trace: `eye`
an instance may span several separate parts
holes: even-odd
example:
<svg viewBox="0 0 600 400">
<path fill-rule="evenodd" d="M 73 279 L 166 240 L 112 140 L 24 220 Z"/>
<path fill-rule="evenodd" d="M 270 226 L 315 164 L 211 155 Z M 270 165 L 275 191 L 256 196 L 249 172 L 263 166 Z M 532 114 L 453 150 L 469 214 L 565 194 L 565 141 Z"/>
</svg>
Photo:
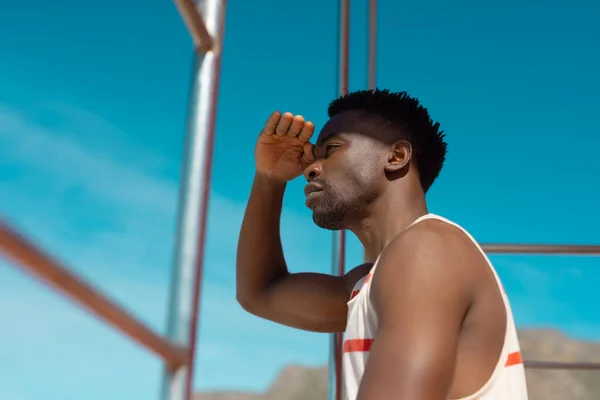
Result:
<svg viewBox="0 0 600 400">
<path fill-rule="evenodd" d="M 337 145 L 331 144 L 327 144 L 325 148 L 325 155 L 326 157 L 329 156 L 333 149 L 337 148 L 335 147 L 340 147 Z"/>
</svg>

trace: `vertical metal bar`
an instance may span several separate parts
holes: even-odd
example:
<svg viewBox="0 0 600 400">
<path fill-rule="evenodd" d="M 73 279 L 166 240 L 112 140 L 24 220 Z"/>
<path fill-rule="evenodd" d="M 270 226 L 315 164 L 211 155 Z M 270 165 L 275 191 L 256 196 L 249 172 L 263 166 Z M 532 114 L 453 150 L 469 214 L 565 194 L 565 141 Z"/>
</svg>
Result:
<svg viewBox="0 0 600 400">
<path fill-rule="evenodd" d="M 341 377 L 342 359 L 343 337 L 343 333 L 335 333 L 330 335 L 329 382 L 329 400 L 341 400 Z M 332 236 L 332 275 L 343 275 L 345 271 L 344 269 L 345 263 L 345 231 L 335 231 Z"/>
<path fill-rule="evenodd" d="M 340 8 L 339 15 L 340 13 L 339 30 L 339 48 L 338 69 L 339 73 L 338 80 L 338 95 L 342 96 L 348 93 L 349 87 L 349 39 L 350 31 L 349 33 L 350 19 L 350 0 L 340 0 Z"/>
<path fill-rule="evenodd" d="M 350 0 L 340 0 L 339 7 L 339 31 L 338 44 L 339 48 L 338 69 L 338 95 L 342 96 L 348 93 L 349 87 L 349 54 Z M 341 400 L 342 396 L 341 385 L 342 359 L 343 333 L 335 333 L 330 336 L 329 387 L 329 400 Z M 333 232 L 332 242 L 332 264 L 331 266 L 333 275 L 343 275 L 345 271 L 345 230 Z"/>
<path fill-rule="evenodd" d="M 178 222 L 174 252 L 174 262 L 169 313 L 168 333 L 173 342 L 186 346 L 189 350 L 189 357 L 187 365 L 175 371 L 166 370 L 162 393 L 162 400 L 191 400 L 198 321 L 202 280 L 202 274 L 213 154 L 215 125 L 225 18 L 226 0 L 200 0 L 197 5 L 205 17 L 206 26 L 214 41 L 214 46 L 205 54 L 196 54 L 194 62 L 193 78 L 191 86 L 187 134 L 183 167 Z"/>
<path fill-rule="evenodd" d="M 368 36 L 368 89 L 376 89 L 376 69 L 377 47 L 377 0 L 369 0 L 369 13 Z"/>
<path fill-rule="evenodd" d="M 377 17 L 378 5 L 377 0 L 369 0 L 368 21 L 368 52 L 367 87 L 370 91 L 376 88 L 376 69 L 377 47 Z M 365 250 L 363 253 L 363 261 L 368 263 L 366 252 Z"/>
</svg>

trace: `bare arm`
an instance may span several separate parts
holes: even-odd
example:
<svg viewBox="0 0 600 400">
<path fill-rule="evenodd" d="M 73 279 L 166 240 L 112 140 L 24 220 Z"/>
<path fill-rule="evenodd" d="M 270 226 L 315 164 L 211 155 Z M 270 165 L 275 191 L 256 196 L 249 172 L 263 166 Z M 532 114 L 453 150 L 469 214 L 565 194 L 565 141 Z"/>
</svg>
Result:
<svg viewBox="0 0 600 400">
<path fill-rule="evenodd" d="M 289 274 L 285 261 L 280 238 L 280 218 L 285 184 L 257 174 L 255 179 L 243 222 L 237 252 L 237 295 L 239 303 L 249 312 L 266 319 L 300 329 L 322 332 L 340 332 L 346 329 L 347 303 L 350 298 L 350 292 L 355 283 L 368 272 L 370 265 L 359 266 L 342 277 L 313 273 L 305 273 Z"/>
<path fill-rule="evenodd" d="M 444 400 L 449 398 L 454 372 L 458 342 L 462 322 L 472 301 L 467 278 L 462 280 L 464 267 L 458 251 L 450 243 L 444 233 L 440 233 L 417 226 L 394 240 L 383 253 L 372 282 L 371 295 L 379 320 L 379 329 L 374 341 L 359 392 L 358 400 L 381 400 L 390 398 L 390 392 L 396 399 L 429 400 Z"/>
<path fill-rule="evenodd" d="M 314 131 L 314 124 L 298 115 L 274 112 L 267 121 L 257 140 L 255 155 L 257 172 L 244 218 L 240 235 L 237 254 L 237 297 L 240 304 L 250 313 L 286 325 L 306 330 L 325 332 L 338 332 L 346 329 L 347 303 L 352 288 L 357 281 L 368 272 L 369 266 L 359 266 L 342 277 L 311 273 L 290 274 L 285 263 L 280 236 L 280 219 L 286 182 L 299 176 L 314 160 L 312 144 L 308 142 Z"/>
</svg>

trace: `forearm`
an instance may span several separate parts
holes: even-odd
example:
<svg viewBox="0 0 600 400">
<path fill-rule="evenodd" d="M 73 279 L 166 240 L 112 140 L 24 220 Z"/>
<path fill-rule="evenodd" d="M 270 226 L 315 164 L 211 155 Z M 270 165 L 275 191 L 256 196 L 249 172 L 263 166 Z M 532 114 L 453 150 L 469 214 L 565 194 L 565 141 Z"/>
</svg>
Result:
<svg viewBox="0 0 600 400">
<path fill-rule="evenodd" d="M 280 220 L 286 183 L 270 179 L 260 175 L 256 175 L 242 224 L 237 251 L 237 293 L 238 301 L 245 307 L 250 307 L 265 294 L 270 284 L 284 276 L 288 273 L 284 258 L 280 235 Z"/>
</svg>

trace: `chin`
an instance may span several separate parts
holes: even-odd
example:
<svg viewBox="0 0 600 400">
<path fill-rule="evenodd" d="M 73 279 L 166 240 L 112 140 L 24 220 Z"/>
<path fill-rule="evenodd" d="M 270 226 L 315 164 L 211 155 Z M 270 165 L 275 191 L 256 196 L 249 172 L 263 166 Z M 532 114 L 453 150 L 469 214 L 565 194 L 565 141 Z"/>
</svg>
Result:
<svg viewBox="0 0 600 400">
<path fill-rule="evenodd" d="M 339 230 L 344 229 L 345 224 L 343 219 L 340 214 L 330 212 L 318 209 L 318 207 L 313 210 L 313 222 L 318 226 L 323 229 L 335 231 Z"/>
</svg>

